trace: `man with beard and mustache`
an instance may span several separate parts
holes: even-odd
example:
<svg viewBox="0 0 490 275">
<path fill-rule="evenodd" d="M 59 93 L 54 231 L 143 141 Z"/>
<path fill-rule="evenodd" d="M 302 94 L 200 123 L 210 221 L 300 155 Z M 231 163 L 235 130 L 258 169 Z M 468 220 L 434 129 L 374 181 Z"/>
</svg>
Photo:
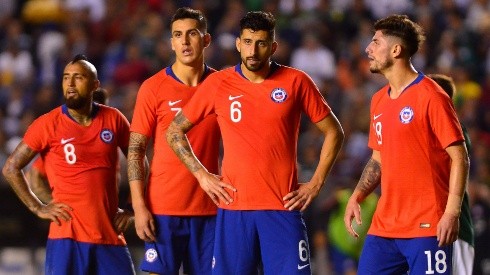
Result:
<svg viewBox="0 0 490 275">
<path fill-rule="evenodd" d="M 451 100 L 444 90 L 428 77 L 415 70 L 411 63 L 411 57 L 417 52 L 425 38 L 422 28 L 404 15 L 392 15 L 377 21 L 374 25 L 375 34 L 366 50 L 370 63 L 370 72 L 384 75 L 389 83 L 374 94 L 371 103 L 371 125 L 368 144 L 373 152 L 346 207 L 344 221 L 346 228 L 352 236 L 358 236 L 352 225 L 352 219 L 356 219 L 357 225 L 361 223 L 360 203 L 380 185 L 381 195 L 364 244 L 358 267 L 358 274 L 415 274 L 452 274 L 453 242 L 458 238 L 459 222 L 462 201 L 468 176 L 469 160 L 461 127 Z"/>
<path fill-rule="evenodd" d="M 240 35 L 236 39 L 236 47 L 241 57 L 241 63 L 235 66 L 210 75 L 200 86 L 193 97 L 176 116 L 167 131 L 167 140 L 174 151 L 198 180 L 200 185 L 218 207 L 213 260 L 213 274 L 254 274 L 261 264 L 265 274 L 311 274 L 310 255 L 306 229 L 301 212 L 307 208 L 320 191 L 334 163 L 343 142 L 344 135 L 340 124 L 311 78 L 302 71 L 271 62 L 271 57 L 279 46 L 275 40 L 275 18 L 268 12 L 255 11 L 247 13 L 240 21 Z M 185 133 L 209 115 L 216 116 L 223 139 L 224 151 L 221 176 L 210 173 L 201 163 L 193 152 Z M 322 132 L 325 137 L 318 166 L 309 182 L 299 184 L 297 176 L 297 146 L 300 118 L 303 111 Z"/>
<path fill-rule="evenodd" d="M 100 85 L 95 67 L 82 55 L 77 55 L 64 69 L 62 85 L 65 104 L 36 119 L 28 128 L 23 139 L 7 160 L 3 169 L 3 174 L 21 201 L 39 218 L 51 220 L 46 250 L 45 274 L 135 274 L 131 258 L 122 233 L 131 224 L 132 214 L 118 208 L 117 170 L 119 148 L 126 156 L 129 137 L 129 123 L 122 113 L 114 108 L 93 103 L 92 97 L 94 92 Z M 31 190 L 22 169 L 38 154 L 45 160 L 47 177 L 52 187 L 52 200 L 45 205 Z"/>
</svg>

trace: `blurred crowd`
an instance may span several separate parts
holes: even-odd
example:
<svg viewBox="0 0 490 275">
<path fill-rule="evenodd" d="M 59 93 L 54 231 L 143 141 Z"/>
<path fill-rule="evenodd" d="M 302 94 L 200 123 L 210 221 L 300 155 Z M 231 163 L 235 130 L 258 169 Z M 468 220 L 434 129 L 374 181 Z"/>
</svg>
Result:
<svg viewBox="0 0 490 275">
<path fill-rule="evenodd" d="M 27 126 L 38 116 L 62 104 L 61 75 L 65 64 L 78 53 L 86 54 L 91 62 L 97 67 L 102 85 L 109 93 L 109 104 L 121 110 L 130 121 L 137 91 L 143 80 L 172 63 L 174 56 L 169 44 L 170 34 L 168 30 L 170 17 L 178 7 L 187 6 L 201 10 L 207 15 L 212 41 L 211 46 L 205 50 L 206 64 L 218 69 L 238 64 L 239 58 L 235 46 L 239 20 L 248 10 L 263 10 L 272 12 L 277 18 L 276 39 L 280 46 L 273 57 L 274 61 L 304 70 L 312 77 L 341 121 L 347 139 L 324 191 L 305 215 L 311 231 L 311 240 L 314 247 L 325 247 L 328 213 L 335 208 L 335 191 L 354 187 L 370 154 L 367 144 L 369 124 L 369 108 L 371 95 L 387 83 L 384 78 L 369 72 L 365 49 L 373 36 L 372 27 L 375 20 L 393 13 L 406 14 L 423 26 L 427 37 L 424 46 L 412 59 L 416 69 L 424 73 L 444 73 L 454 78 L 457 90 L 454 102 L 461 121 L 468 128 L 473 146 L 469 187 L 475 228 L 477 261 L 484 275 L 490 273 L 490 229 L 490 0 L 222 0 L 0 0 L 0 166 L 19 142 Z M 308 181 L 316 166 L 323 139 L 321 132 L 305 120 L 302 126 L 298 148 L 300 181 Z M 0 197 L 11 191 L 2 179 L 0 186 Z"/>
</svg>

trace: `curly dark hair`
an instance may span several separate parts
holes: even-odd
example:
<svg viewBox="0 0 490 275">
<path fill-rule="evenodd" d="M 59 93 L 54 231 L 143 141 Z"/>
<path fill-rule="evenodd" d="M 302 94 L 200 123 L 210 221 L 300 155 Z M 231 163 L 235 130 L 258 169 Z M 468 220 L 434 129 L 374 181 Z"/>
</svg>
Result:
<svg viewBox="0 0 490 275">
<path fill-rule="evenodd" d="M 244 29 L 250 29 L 254 31 L 259 31 L 259 30 L 268 32 L 270 38 L 274 41 L 275 33 L 275 27 L 276 21 L 274 17 L 270 12 L 258 11 L 251 11 L 246 14 L 240 21 L 240 33 L 242 33 Z"/>
</svg>

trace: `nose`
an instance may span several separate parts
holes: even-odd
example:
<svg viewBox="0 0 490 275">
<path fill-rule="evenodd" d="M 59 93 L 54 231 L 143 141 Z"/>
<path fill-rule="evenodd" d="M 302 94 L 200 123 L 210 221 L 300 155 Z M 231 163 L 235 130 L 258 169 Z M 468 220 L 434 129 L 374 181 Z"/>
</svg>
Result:
<svg viewBox="0 0 490 275">
<path fill-rule="evenodd" d="M 183 45 L 187 45 L 190 44 L 190 39 L 189 35 L 184 35 L 183 38 L 182 43 Z"/>
</svg>

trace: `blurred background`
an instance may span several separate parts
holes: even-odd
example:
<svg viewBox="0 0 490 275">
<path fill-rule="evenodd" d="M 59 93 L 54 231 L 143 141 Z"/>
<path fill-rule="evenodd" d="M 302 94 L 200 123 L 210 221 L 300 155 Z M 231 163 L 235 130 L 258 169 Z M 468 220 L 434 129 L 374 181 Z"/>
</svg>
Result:
<svg viewBox="0 0 490 275">
<path fill-rule="evenodd" d="M 20 141 L 26 128 L 36 117 L 62 104 L 61 76 L 64 66 L 78 53 L 86 54 L 91 62 L 97 67 L 102 85 L 109 93 L 109 104 L 119 109 L 131 120 L 136 94 L 143 80 L 172 63 L 174 59 L 170 46 L 169 20 L 177 7 L 188 6 L 203 11 L 207 17 L 213 41 L 205 51 L 206 63 L 217 69 L 235 65 L 240 61 L 235 46 L 239 20 L 248 10 L 263 10 L 272 12 L 277 18 L 276 39 L 280 45 L 272 60 L 301 69 L 311 76 L 342 123 L 346 136 L 344 147 L 323 191 L 304 215 L 309 229 L 314 274 L 334 274 L 328 255 L 331 245 L 345 232 L 332 224 L 340 222 L 334 218 L 343 215 L 342 200 L 355 185 L 370 154 L 367 144 L 369 124 L 369 108 L 371 95 L 387 83 L 384 78 L 369 72 L 365 49 L 373 36 L 372 27 L 374 21 L 393 13 L 406 14 L 423 26 L 428 36 L 424 46 L 412 59 L 415 69 L 424 73 L 444 73 L 454 78 L 458 90 L 454 100 L 461 122 L 468 128 L 472 143 L 469 191 L 476 238 L 475 244 L 476 256 L 474 274 L 490 274 L 490 129 L 490 0 L 242 0 L 23 0 L 0 0 L 0 166 Z M 48 222 L 38 219 L 24 207 L 2 177 L 0 183 L 0 274 L 42 274 Z M 323 140 L 320 132 L 304 117 L 301 127 L 298 154 L 300 182 L 308 181 L 315 169 Z M 139 266 L 143 245 L 132 228 L 125 234 L 136 265 Z M 123 199 L 129 192 L 123 161 L 120 192 Z M 356 253 L 361 245 L 350 239 L 348 243 Z M 343 274 L 356 274 L 351 268 Z"/>
</svg>

